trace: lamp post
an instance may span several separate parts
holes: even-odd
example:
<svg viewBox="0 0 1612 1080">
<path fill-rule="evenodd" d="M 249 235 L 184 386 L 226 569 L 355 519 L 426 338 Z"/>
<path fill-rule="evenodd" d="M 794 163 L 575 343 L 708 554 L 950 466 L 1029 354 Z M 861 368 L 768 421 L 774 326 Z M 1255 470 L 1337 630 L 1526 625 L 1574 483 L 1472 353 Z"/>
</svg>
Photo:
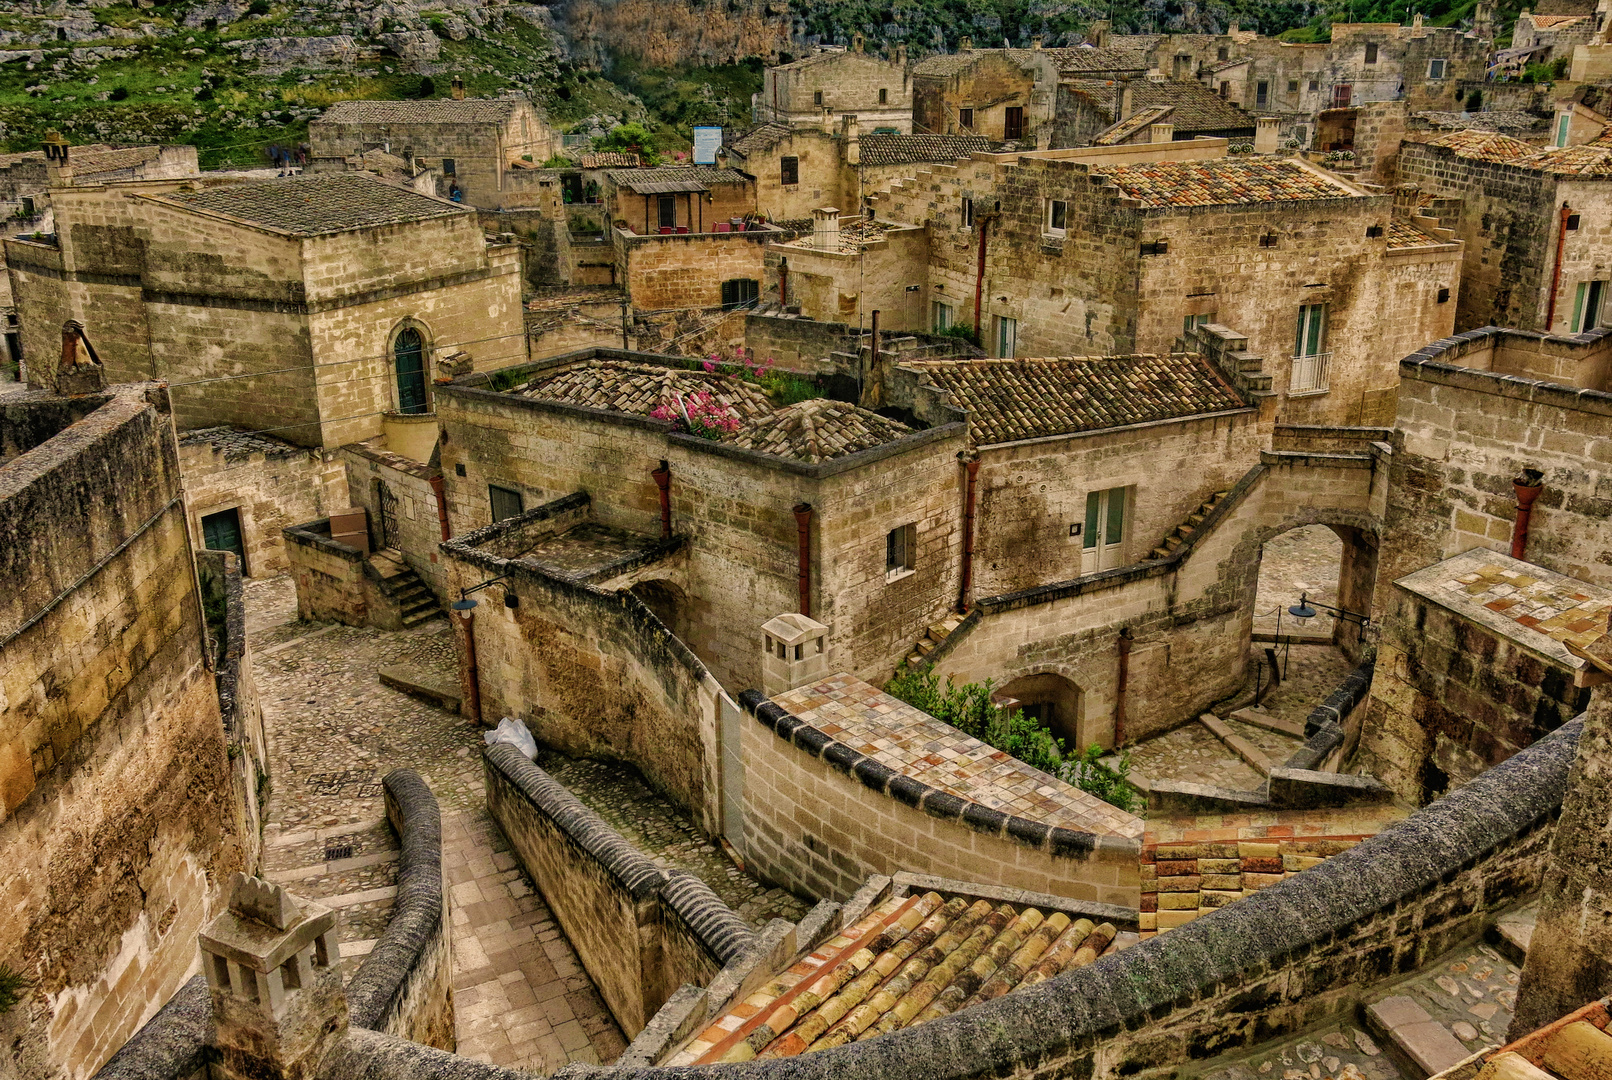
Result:
<svg viewBox="0 0 1612 1080">
<path fill-rule="evenodd" d="M 1286 612 L 1299 620 L 1301 629 L 1312 618 L 1316 617 L 1318 608 L 1327 612 L 1339 620 L 1355 623 L 1363 628 L 1370 623 L 1369 615 L 1317 602 L 1308 602 L 1307 591 L 1303 591 L 1299 603 L 1288 608 Z M 1284 678 L 1286 677 L 1288 661 L 1290 655 L 1291 641 L 1289 638 L 1284 647 Z"/>
<path fill-rule="evenodd" d="M 479 692 L 479 673 L 474 634 L 474 611 L 479 602 L 470 595 L 497 584 L 504 592 L 504 605 L 509 608 L 518 608 L 518 596 L 504 583 L 509 575 L 501 575 L 460 590 L 460 598 L 450 605 L 459 648 L 462 698 L 461 713 L 477 724 L 482 721 Z"/>
</svg>

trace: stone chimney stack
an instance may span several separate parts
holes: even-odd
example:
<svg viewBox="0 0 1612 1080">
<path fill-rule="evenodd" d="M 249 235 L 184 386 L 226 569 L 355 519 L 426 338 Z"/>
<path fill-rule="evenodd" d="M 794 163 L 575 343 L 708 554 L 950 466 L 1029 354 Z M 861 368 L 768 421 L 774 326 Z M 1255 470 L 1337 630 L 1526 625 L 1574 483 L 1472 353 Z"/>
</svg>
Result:
<svg viewBox="0 0 1612 1080">
<path fill-rule="evenodd" d="M 1254 143 L 1254 149 L 1256 154 L 1275 154 L 1279 145 L 1279 136 L 1280 118 L 1273 116 L 1263 116 L 1256 119 L 1257 128 Z"/>
<path fill-rule="evenodd" d="M 828 626 L 800 613 L 789 613 L 778 616 L 764 624 L 764 653 L 762 665 L 762 691 L 769 697 L 820 681 L 829 674 L 827 643 Z"/>
<path fill-rule="evenodd" d="M 47 163 L 47 185 L 52 188 L 71 186 L 74 181 L 74 166 L 70 159 L 70 143 L 58 131 L 50 130 L 42 140 Z"/>
<path fill-rule="evenodd" d="M 1420 36 L 1423 29 L 1423 14 L 1417 11 L 1413 16 L 1412 29 L 1413 35 Z"/>
<path fill-rule="evenodd" d="M 967 53 L 972 51 L 972 41 L 971 37 L 966 35 L 960 38 L 958 49 L 958 53 Z"/>
<path fill-rule="evenodd" d="M 860 53 L 864 52 L 865 46 L 865 40 L 864 35 L 859 32 L 852 35 L 851 48 L 853 52 Z"/>
<path fill-rule="evenodd" d="M 455 74 L 451 82 L 451 98 L 454 100 L 465 100 L 465 88 L 462 76 Z"/>
<path fill-rule="evenodd" d="M 901 43 L 896 46 L 895 53 L 895 63 L 902 66 L 906 66 L 908 53 L 906 43 Z"/>
<path fill-rule="evenodd" d="M 1031 44 L 1032 50 L 1039 51 L 1043 49 L 1044 45 L 1044 40 L 1042 35 L 1036 35 L 1032 37 Z"/>
<path fill-rule="evenodd" d="M 821 250 L 838 252 L 840 248 L 839 238 L 840 234 L 839 220 L 840 210 L 834 207 L 822 207 L 812 210 L 814 222 L 814 246 Z"/>
<path fill-rule="evenodd" d="M 340 958 L 333 911 L 310 901 L 293 898 L 283 887 L 238 872 L 233 876 L 228 907 L 199 933 L 204 972 L 210 988 L 216 1057 L 211 1070 L 213 1080 L 312 1080 L 327 1052 L 345 1038 L 348 1016 L 338 965 Z"/>
<path fill-rule="evenodd" d="M 1156 144 L 1166 144 L 1173 141 L 1173 123 L 1163 122 L 1150 125 L 1150 135 L 1149 142 Z"/>
<path fill-rule="evenodd" d="M 1134 113 L 1134 91 L 1128 81 L 1121 81 L 1119 93 L 1118 113 L 1114 122 L 1122 121 L 1129 118 Z"/>
<path fill-rule="evenodd" d="M 1494 23 L 1495 5 L 1494 0 L 1478 0 L 1474 10 L 1474 20 L 1473 33 L 1476 38 L 1492 40 L 1494 36 Z"/>
<path fill-rule="evenodd" d="M 1096 47 L 1101 48 L 1106 46 L 1111 24 L 1108 20 L 1095 20 L 1089 25 L 1088 40 Z"/>
<path fill-rule="evenodd" d="M 845 142 L 845 161 L 847 165 L 854 166 L 859 165 L 860 161 L 859 150 L 859 126 L 858 117 L 853 114 L 847 114 L 843 119 L 843 134 Z"/>
<path fill-rule="evenodd" d="M 1235 37 L 1240 31 L 1240 24 L 1236 22 L 1229 23 L 1229 25 L 1227 33 L 1229 37 Z"/>
<path fill-rule="evenodd" d="M 68 320 L 63 324 L 61 356 L 55 372 L 54 385 L 48 388 L 61 395 L 68 396 L 101 392 L 106 386 L 105 369 L 84 332 L 84 326 L 76 320 Z M 46 364 L 38 367 L 49 369 Z"/>
</svg>

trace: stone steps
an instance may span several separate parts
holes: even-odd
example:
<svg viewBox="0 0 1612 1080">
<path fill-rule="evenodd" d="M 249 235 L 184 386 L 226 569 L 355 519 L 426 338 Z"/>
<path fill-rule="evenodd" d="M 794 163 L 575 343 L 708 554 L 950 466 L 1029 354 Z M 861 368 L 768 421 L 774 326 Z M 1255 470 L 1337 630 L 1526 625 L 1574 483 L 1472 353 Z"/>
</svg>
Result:
<svg viewBox="0 0 1612 1080">
<path fill-rule="evenodd" d="M 441 616 L 441 607 L 433 593 L 413 569 L 402 559 L 401 554 L 391 549 L 384 549 L 371 555 L 368 560 L 380 577 L 382 590 L 399 609 L 403 628 L 411 629 Z"/>
<path fill-rule="evenodd" d="M 1247 740 L 1236 734 L 1221 720 L 1211 714 L 1204 714 L 1199 717 L 1199 721 L 1224 744 L 1261 775 L 1268 777 L 1273 767 L 1272 763 L 1262 751 Z"/>
<path fill-rule="evenodd" d="M 1242 722 L 1274 732 L 1303 740 L 1305 736 L 1305 729 L 1303 724 L 1278 718 L 1257 707 L 1248 707 L 1232 711 L 1229 716 Z"/>
<path fill-rule="evenodd" d="M 917 641 L 905 659 L 908 666 L 923 666 L 926 662 L 926 658 L 934 652 L 949 636 L 963 620 L 964 616 L 953 613 L 927 629 L 924 637 Z"/>
<path fill-rule="evenodd" d="M 1220 491 L 1215 493 L 1210 500 L 1204 503 L 1168 536 L 1150 553 L 1154 559 L 1167 558 L 1189 540 L 1218 504 L 1228 495 L 1230 491 Z"/>
</svg>

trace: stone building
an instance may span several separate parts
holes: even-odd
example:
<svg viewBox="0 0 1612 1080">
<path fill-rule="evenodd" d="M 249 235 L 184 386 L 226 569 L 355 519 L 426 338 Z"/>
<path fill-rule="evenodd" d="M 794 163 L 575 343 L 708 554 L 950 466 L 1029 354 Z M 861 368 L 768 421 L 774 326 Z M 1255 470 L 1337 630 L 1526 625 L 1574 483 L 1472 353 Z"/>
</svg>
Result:
<svg viewBox="0 0 1612 1080">
<path fill-rule="evenodd" d="M 1428 219 L 1396 218 L 1391 196 L 1376 195 L 1296 158 L 1225 158 L 1221 140 L 1014 154 L 978 155 L 953 167 L 933 167 L 872 197 L 877 222 L 841 225 L 839 244 L 823 244 L 817 236 L 776 246 L 789 259 L 791 299 L 816 318 L 846 319 L 843 302 L 873 288 L 868 305 L 898 312 L 911 286 L 925 301 L 933 327 L 973 323 L 991 356 L 1041 356 L 1169 352 L 1177 340 L 1204 323 L 1230 328 L 1242 338 L 1248 389 L 1281 396 L 1280 416 L 1292 423 L 1344 424 L 1377 416 L 1392 393 L 1398 357 L 1453 330 L 1462 248 Z"/>
<path fill-rule="evenodd" d="M 1511 46 L 1506 52 L 1506 59 L 1521 67 L 1531 64 L 1548 64 L 1558 59 L 1571 59 L 1576 46 L 1593 42 L 1599 28 L 1599 15 L 1537 14 L 1524 10 L 1519 16 L 1514 27 Z"/>
<path fill-rule="evenodd" d="M 1154 141 L 1163 134 L 1153 125 L 1168 125 L 1171 140 L 1188 140 L 1201 137 L 1222 138 L 1236 142 L 1252 143 L 1258 126 L 1255 117 L 1194 80 L 1137 78 L 1126 81 L 1067 78 L 1060 81 L 1051 147 L 1068 147 Z"/>
<path fill-rule="evenodd" d="M 517 163 L 540 165 L 554 155 L 559 139 L 544 117 L 524 96 L 494 99 L 444 99 L 387 101 L 353 100 L 335 103 L 308 126 L 311 155 L 310 171 L 345 169 L 347 157 L 379 149 L 441 172 L 441 190 L 436 194 L 480 208 L 493 209 L 527 200 Z"/>
<path fill-rule="evenodd" d="M 354 174 L 242 183 L 139 183 L 58 189 L 52 193 L 59 230 L 52 238 L 6 240 L 8 263 L 19 305 L 25 355 L 47 357 L 60 353 L 64 322 L 81 322 L 112 379 L 162 378 L 172 385 L 176 424 L 182 429 L 224 425 L 274 436 L 299 445 L 332 447 L 381 434 L 383 414 L 429 412 L 434 375 L 444 356 L 462 354 L 479 367 L 497 367 L 524 358 L 518 256 L 512 244 L 485 239 L 473 210 Z"/>
<path fill-rule="evenodd" d="M 864 52 L 862 34 L 856 34 L 851 49 L 826 49 L 790 63 L 766 68 L 762 89 L 752 97 L 752 120 L 757 124 L 779 123 L 791 128 L 815 127 L 827 131 L 837 128 L 846 116 L 855 116 L 868 130 L 887 130 L 907 134 L 913 132 L 913 67 L 908 63 L 906 45 L 899 45 L 888 58 Z"/>
<path fill-rule="evenodd" d="M 14 387 L 0 396 L 0 743 L 0 885 L 9 915 L 0 931 L 0 950 L 10 971 L 30 981 L 29 994 L 4 1017 L 9 1068 L 17 1077 L 90 1077 L 178 989 L 196 964 L 196 933 L 215 910 L 218 883 L 258 860 L 257 790 L 264 759 L 263 734 L 245 649 L 239 575 L 224 558 L 193 557 L 167 392 L 159 383 L 102 387 L 103 369 L 90 363 L 73 372 L 72 397 Z"/>
</svg>

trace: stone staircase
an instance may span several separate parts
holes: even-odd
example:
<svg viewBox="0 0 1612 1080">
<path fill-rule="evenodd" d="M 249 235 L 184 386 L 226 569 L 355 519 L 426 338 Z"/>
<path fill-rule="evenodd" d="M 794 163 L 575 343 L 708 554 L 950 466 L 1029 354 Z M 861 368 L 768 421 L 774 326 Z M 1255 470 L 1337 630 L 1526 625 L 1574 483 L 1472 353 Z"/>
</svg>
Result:
<svg viewBox="0 0 1612 1080">
<path fill-rule="evenodd" d="M 435 596 L 418 575 L 403 559 L 400 553 L 394 549 L 384 549 L 371 554 L 369 561 L 379 577 L 381 588 L 389 601 L 398 607 L 403 629 L 409 629 L 441 616 L 442 610 Z"/>
<path fill-rule="evenodd" d="M 928 627 L 924 636 L 916 642 L 913 648 L 906 657 L 905 662 L 909 667 L 920 667 L 928 662 L 928 658 L 950 635 L 964 619 L 963 615 L 952 613 L 940 621 Z"/>
<path fill-rule="evenodd" d="M 1151 551 L 1151 557 L 1155 559 L 1168 558 L 1189 539 L 1193 536 L 1196 530 L 1220 502 L 1230 491 L 1223 490 L 1215 493 L 1209 501 L 1205 502 L 1157 546 Z"/>
<path fill-rule="evenodd" d="M 1253 398 L 1274 396 L 1274 377 L 1266 369 L 1266 358 L 1248 350 L 1248 337 L 1229 327 L 1212 323 L 1196 326 L 1185 336 L 1176 340 L 1176 351 L 1196 352 L 1209 358 L 1229 381 L 1246 395 Z"/>
</svg>

